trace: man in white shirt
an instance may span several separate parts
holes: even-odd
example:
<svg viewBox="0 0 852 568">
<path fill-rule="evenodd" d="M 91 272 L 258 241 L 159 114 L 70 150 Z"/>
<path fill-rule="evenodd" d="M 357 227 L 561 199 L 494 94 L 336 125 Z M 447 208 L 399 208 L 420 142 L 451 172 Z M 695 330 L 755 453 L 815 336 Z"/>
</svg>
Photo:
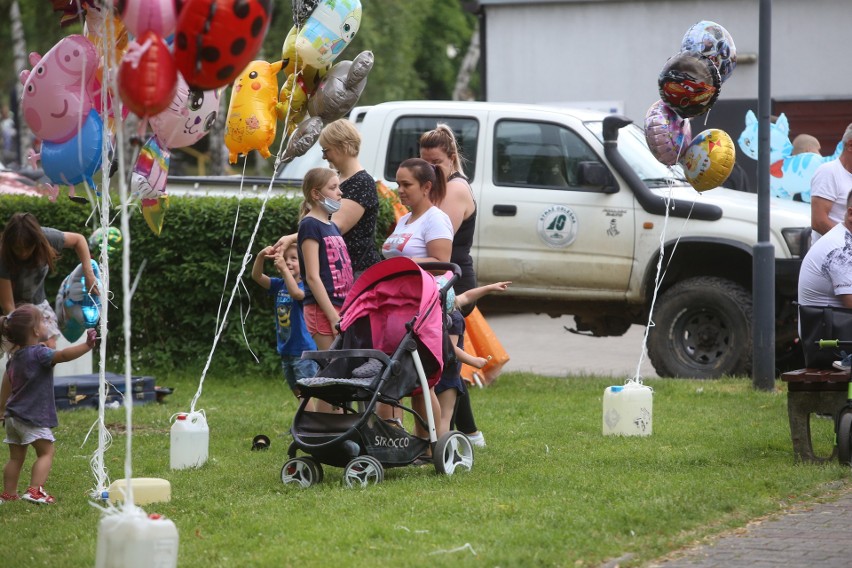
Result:
<svg viewBox="0 0 852 568">
<path fill-rule="evenodd" d="M 814 332 L 822 329 L 823 319 L 830 316 L 835 337 L 819 339 L 839 339 L 848 340 L 852 338 L 838 336 L 844 334 L 840 329 L 848 329 L 848 312 L 823 311 L 815 313 L 812 309 L 804 312 L 805 307 L 815 307 L 852 308 L 852 191 L 849 191 L 844 202 L 845 212 L 842 222 L 833 227 L 811 246 L 802 262 L 798 283 L 799 323 L 799 334 L 805 354 L 806 366 L 819 368 L 830 361 L 822 361 L 824 357 L 841 357 L 841 360 L 833 361 L 833 367 L 848 371 L 852 362 L 852 357 L 842 352 L 821 352 L 812 345 Z"/>
<path fill-rule="evenodd" d="M 844 203 L 844 216 L 841 223 L 834 226 L 818 241 L 811 246 L 802 262 L 798 285 L 798 304 L 809 306 L 831 306 L 852 308 L 852 191 L 848 191 Z"/>
<path fill-rule="evenodd" d="M 815 172 L 811 180 L 812 243 L 814 243 L 834 226 L 842 222 L 846 213 L 846 198 L 852 187 L 852 124 L 849 124 L 842 138 L 843 150 L 838 159 L 824 163 Z"/>
</svg>

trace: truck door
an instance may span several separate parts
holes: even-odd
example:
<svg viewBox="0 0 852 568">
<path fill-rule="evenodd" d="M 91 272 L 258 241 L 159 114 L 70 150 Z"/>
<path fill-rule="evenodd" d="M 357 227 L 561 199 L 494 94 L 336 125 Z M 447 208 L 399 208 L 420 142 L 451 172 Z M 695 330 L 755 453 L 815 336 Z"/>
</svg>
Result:
<svg viewBox="0 0 852 568">
<path fill-rule="evenodd" d="M 627 290 L 633 262 L 634 236 L 634 206 L 632 193 L 626 191 L 604 192 L 603 188 L 584 185 L 579 175 L 581 162 L 605 163 L 586 139 L 573 129 L 563 124 L 533 120 L 494 118 L 489 120 L 484 163 L 492 166 L 484 168 L 478 205 L 476 251 L 477 273 L 488 281 L 511 280 L 515 290 L 558 297 L 562 291 L 576 299 L 586 289 L 590 298 L 606 297 L 608 293 L 622 294 Z"/>
</svg>

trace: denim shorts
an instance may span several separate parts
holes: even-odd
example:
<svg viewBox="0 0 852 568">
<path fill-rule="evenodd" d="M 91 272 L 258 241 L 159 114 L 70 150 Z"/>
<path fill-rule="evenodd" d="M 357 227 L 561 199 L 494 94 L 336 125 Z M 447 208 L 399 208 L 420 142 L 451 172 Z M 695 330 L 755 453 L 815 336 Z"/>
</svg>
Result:
<svg viewBox="0 0 852 568">
<path fill-rule="evenodd" d="M 302 359 L 301 356 L 289 355 L 282 355 L 282 368 L 284 376 L 290 389 L 294 391 L 300 390 L 297 381 L 303 378 L 314 377 L 319 369 L 318 363 L 314 360 L 308 359 Z"/>
<path fill-rule="evenodd" d="M 36 426 L 10 416 L 5 417 L 5 424 L 6 436 L 3 443 L 19 445 L 29 445 L 38 440 L 43 439 L 54 442 L 55 439 L 50 428 L 46 427 Z"/>
</svg>

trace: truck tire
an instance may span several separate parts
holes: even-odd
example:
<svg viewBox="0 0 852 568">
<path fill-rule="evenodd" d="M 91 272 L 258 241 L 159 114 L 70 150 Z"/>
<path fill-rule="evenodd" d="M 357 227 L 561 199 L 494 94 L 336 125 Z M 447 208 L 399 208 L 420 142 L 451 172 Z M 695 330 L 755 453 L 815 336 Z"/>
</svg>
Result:
<svg viewBox="0 0 852 568">
<path fill-rule="evenodd" d="M 675 284 L 658 299 L 652 319 L 655 325 L 649 330 L 648 353 L 651 362 L 659 376 L 707 379 L 719 378 L 724 375 L 741 376 L 751 374 L 753 345 L 752 332 L 752 297 L 748 290 L 729 280 L 717 277 L 695 277 Z"/>
</svg>

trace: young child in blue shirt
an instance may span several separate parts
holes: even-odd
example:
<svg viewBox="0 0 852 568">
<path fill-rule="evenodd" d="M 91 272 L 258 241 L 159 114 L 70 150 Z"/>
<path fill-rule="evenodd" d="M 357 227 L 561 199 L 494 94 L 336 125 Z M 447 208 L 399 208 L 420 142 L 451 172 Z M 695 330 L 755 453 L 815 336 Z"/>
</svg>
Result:
<svg viewBox="0 0 852 568">
<path fill-rule="evenodd" d="M 288 385 L 296 397 L 300 397 L 300 390 L 297 383 L 299 379 L 315 376 L 318 369 L 317 361 L 301 359 L 302 352 L 308 350 L 316 350 L 316 344 L 308 332 L 305 324 L 302 302 L 305 296 L 304 287 L 300 274 L 297 246 L 293 244 L 276 255 L 273 247 L 265 247 L 256 257 L 252 272 L 252 279 L 265 289 L 275 298 L 277 349 L 282 361 L 282 369 Z M 277 270 L 281 277 L 270 277 L 264 274 L 263 267 L 266 259 L 272 259 Z"/>
</svg>

